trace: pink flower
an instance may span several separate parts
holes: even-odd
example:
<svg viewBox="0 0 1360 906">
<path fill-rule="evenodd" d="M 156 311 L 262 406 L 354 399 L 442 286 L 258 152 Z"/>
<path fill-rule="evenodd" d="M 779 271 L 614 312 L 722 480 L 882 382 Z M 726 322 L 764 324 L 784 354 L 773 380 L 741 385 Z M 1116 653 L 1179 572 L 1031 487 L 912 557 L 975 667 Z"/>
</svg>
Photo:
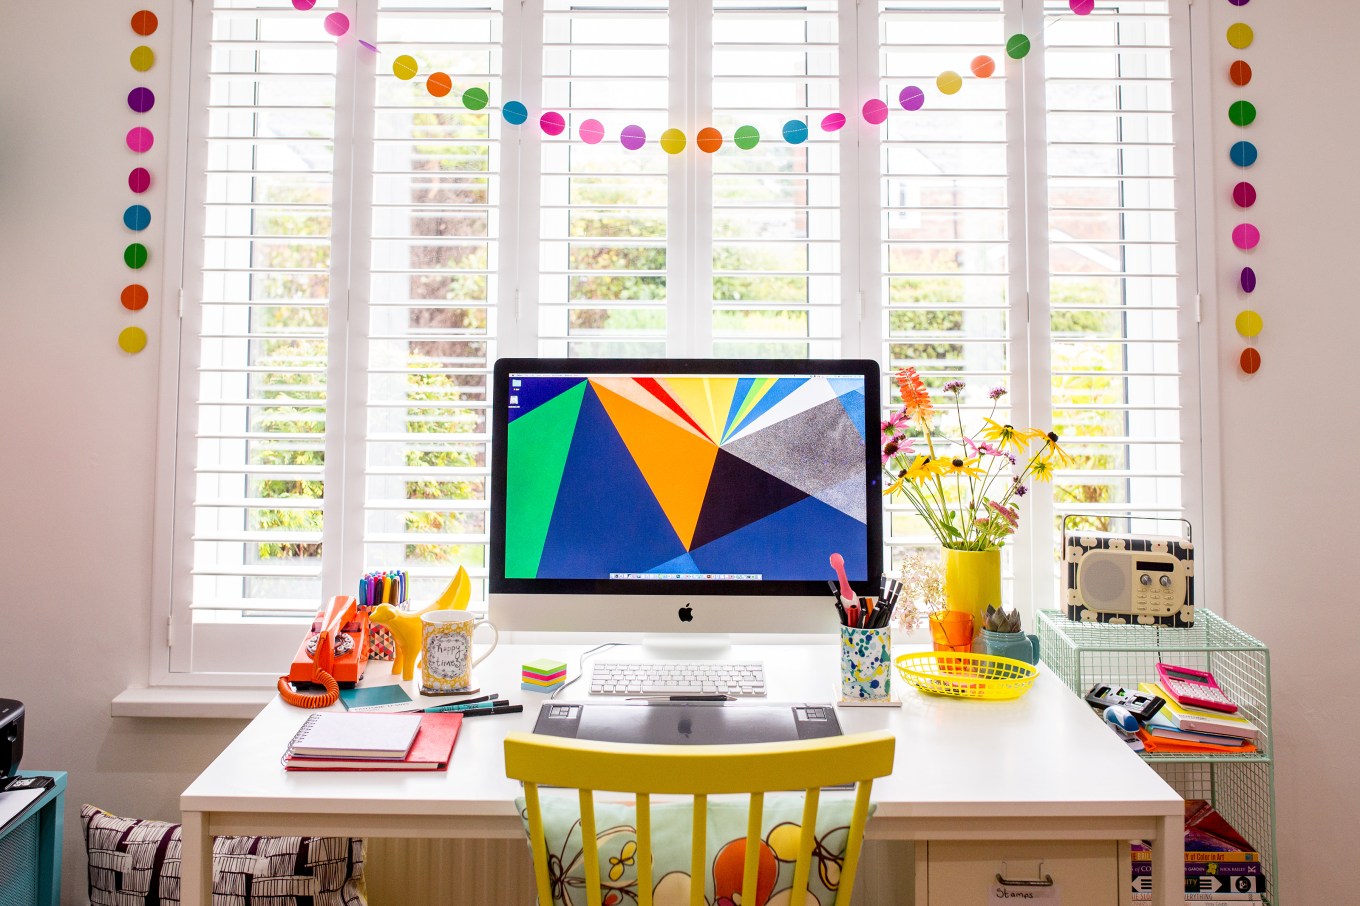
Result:
<svg viewBox="0 0 1360 906">
<path fill-rule="evenodd" d="M 1014 509 L 990 500 L 986 500 L 987 506 L 999 515 L 1003 517 L 1008 524 L 1013 529 L 1018 527 L 1019 517 L 1018 512 Z"/>
<path fill-rule="evenodd" d="M 886 465 L 893 457 L 900 455 L 913 456 L 915 452 L 914 447 L 914 439 L 906 438 L 891 438 L 884 445 L 882 452 L 882 464 Z"/>
</svg>

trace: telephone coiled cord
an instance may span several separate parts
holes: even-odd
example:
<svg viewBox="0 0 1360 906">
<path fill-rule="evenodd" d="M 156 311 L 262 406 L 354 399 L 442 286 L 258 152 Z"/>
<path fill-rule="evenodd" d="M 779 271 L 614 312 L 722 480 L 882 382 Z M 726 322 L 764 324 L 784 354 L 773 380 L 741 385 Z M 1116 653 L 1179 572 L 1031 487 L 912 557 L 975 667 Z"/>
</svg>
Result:
<svg viewBox="0 0 1360 906">
<path fill-rule="evenodd" d="M 325 691 L 320 693 L 300 693 L 292 687 L 285 675 L 278 678 L 277 687 L 281 698 L 288 704 L 298 707 L 315 709 L 326 707 L 336 702 L 339 697 L 339 685 L 332 675 L 320 669 L 315 669 L 312 681 L 322 685 Z"/>
</svg>

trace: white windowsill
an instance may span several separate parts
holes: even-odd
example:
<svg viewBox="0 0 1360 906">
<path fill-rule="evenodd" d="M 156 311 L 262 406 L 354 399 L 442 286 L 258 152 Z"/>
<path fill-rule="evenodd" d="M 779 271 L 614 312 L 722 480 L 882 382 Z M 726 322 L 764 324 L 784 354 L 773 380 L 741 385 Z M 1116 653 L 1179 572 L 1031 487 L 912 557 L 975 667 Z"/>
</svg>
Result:
<svg viewBox="0 0 1360 906">
<path fill-rule="evenodd" d="M 115 697 L 110 705 L 111 715 L 117 717 L 158 718 L 253 719 L 276 694 L 274 688 L 248 687 L 234 688 L 212 687 L 162 686 L 158 687 L 129 687 Z"/>
</svg>

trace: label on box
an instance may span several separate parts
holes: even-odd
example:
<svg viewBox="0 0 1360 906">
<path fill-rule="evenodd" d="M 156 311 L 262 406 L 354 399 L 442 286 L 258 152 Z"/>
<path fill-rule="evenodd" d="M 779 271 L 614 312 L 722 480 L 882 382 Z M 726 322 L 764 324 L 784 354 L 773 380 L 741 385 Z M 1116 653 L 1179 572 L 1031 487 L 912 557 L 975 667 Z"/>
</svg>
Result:
<svg viewBox="0 0 1360 906">
<path fill-rule="evenodd" d="M 987 904 L 1012 904 L 1041 903 L 1047 906 L 1061 906 L 1061 892 L 1058 884 L 1046 884 L 1041 886 L 1005 885 L 994 881 L 990 886 L 990 894 Z"/>
</svg>

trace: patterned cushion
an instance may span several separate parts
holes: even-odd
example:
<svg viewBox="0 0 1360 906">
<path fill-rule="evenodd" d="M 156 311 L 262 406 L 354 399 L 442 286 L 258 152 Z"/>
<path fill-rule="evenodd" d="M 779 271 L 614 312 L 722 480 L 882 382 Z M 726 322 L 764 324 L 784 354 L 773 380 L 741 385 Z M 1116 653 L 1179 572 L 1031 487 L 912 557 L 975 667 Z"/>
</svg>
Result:
<svg viewBox="0 0 1360 906">
<path fill-rule="evenodd" d="M 802 820 L 803 798 L 801 793 L 767 794 L 764 802 L 756 903 L 768 906 L 809 906 L 832 903 L 836 897 L 854 802 L 854 792 L 824 791 L 820 797 L 807 900 L 790 905 L 793 872 Z M 705 902 L 717 906 L 732 906 L 740 901 L 745 849 L 748 798 L 744 797 L 711 797 L 707 806 Z M 605 906 L 618 906 L 637 902 L 636 819 L 631 799 L 614 794 L 596 793 L 596 822 L 599 870 Z M 554 904 L 580 906 L 586 902 L 585 875 L 577 795 L 575 791 L 539 789 Z M 654 903 L 660 906 L 688 905 L 690 887 L 689 862 L 692 816 L 690 800 L 666 802 L 655 801 L 652 810 L 653 855 L 652 878 Z M 516 802 L 527 830 L 527 816 L 522 796 Z"/>
<path fill-rule="evenodd" d="M 366 895 L 363 877 L 364 840 L 344 837 L 221 837 L 213 838 L 213 906 L 243 906 L 266 903 L 272 906 L 364 906 Z M 92 906 L 151 906 L 180 903 L 181 825 L 157 821 L 117 817 L 87 804 L 82 807 L 81 815 L 89 863 L 89 898 Z"/>
</svg>

